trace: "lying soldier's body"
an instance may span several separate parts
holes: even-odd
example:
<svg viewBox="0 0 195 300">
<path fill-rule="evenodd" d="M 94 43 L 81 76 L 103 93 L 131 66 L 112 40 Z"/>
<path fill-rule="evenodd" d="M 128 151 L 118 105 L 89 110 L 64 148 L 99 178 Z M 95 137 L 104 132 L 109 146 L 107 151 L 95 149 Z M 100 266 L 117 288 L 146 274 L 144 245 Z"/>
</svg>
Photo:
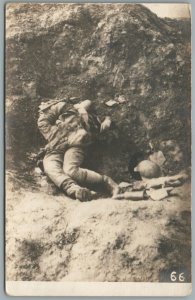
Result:
<svg viewBox="0 0 195 300">
<path fill-rule="evenodd" d="M 47 109 L 41 110 L 38 122 L 38 126 L 41 133 L 48 142 L 45 148 L 46 150 L 46 154 L 43 160 L 44 171 L 49 178 L 70 197 L 84 201 L 91 200 L 95 194 L 86 187 L 89 184 L 105 184 L 113 196 L 118 192 L 118 185 L 109 177 L 81 167 L 84 160 L 87 148 L 101 132 L 110 127 L 111 119 L 108 117 L 101 123 L 96 115 L 90 112 L 91 104 L 91 100 L 86 100 L 78 104 L 74 105 L 71 109 L 66 110 L 66 102 L 59 102 L 51 106 Z"/>
</svg>

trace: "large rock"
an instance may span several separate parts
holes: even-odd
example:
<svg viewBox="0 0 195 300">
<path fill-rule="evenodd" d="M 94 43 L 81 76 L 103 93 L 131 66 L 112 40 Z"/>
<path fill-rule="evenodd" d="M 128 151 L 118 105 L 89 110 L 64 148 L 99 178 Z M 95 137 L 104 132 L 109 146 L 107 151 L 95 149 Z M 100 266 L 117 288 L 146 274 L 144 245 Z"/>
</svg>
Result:
<svg viewBox="0 0 195 300">
<path fill-rule="evenodd" d="M 86 4 L 7 4 L 6 41 L 6 92 L 8 139 L 7 144 L 16 162 L 21 162 L 24 158 L 26 152 L 37 150 L 39 146 L 45 144 L 38 132 L 36 124 L 38 106 L 42 100 L 54 98 L 65 98 L 67 102 L 74 102 L 79 100 L 69 100 L 73 97 L 80 100 L 88 98 L 95 102 L 97 110 L 100 116 L 111 115 L 114 122 L 112 133 L 103 137 L 95 153 L 99 171 L 105 172 L 119 179 L 125 179 L 128 159 L 138 148 L 145 151 L 150 140 L 158 150 L 160 143 L 169 140 L 174 140 L 182 152 L 182 159 L 171 166 L 172 172 L 182 168 L 190 163 L 190 35 L 188 21 L 173 21 L 161 19 L 141 5 L 117 4 L 94 5 Z M 105 103 L 112 99 L 119 103 L 109 108 Z"/>
</svg>

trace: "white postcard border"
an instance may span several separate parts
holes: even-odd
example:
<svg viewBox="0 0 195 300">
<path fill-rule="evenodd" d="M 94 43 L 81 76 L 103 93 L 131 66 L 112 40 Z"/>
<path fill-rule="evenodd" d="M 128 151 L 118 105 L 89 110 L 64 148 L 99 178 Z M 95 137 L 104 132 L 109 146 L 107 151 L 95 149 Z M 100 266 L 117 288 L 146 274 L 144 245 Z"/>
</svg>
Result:
<svg viewBox="0 0 195 300">
<path fill-rule="evenodd" d="M 30 281 L 32 282 L 24 281 L 6 281 L 6 293 L 10 296 L 66 296 L 186 296 L 191 294 L 192 290 L 192 283 L 164 283 L 128 282 L 52 282 L 50 281 L 46 282 Z"/>
</svg>

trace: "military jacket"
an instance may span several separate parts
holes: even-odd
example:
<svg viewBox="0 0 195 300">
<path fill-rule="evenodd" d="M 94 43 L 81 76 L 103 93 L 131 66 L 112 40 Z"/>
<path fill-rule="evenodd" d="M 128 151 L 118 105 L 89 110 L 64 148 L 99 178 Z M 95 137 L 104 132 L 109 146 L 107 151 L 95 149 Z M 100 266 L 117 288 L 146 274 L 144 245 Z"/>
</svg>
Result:
<svg viewBox="0 0 195 300">
<path fill-rule="evenodd" d="M 47 151 L 58 150 L 65 150 L 72 146 L 80 146 L 84 147 L 92 143 L 95 138 L 96 138 L 100 131 L 100 121 L 98 117 L 94 114 L 87 112 L 87 114 L 80 114 L 78 110 L 74 108 L 67 109 L 67 106 L 65 102 L 59 102 L 44 109 L 40 109 L 38 121 L 38 126 L 40 131 L 44 137 L 48 142 L 45 148 Z"/>
</svg>

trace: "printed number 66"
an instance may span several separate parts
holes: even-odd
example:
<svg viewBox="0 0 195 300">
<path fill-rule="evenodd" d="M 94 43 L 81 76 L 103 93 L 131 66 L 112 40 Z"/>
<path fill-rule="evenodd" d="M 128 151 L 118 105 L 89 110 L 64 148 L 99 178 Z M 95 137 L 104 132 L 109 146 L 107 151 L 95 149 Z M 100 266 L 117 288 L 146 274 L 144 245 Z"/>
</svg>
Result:
<svg viewBox="0 0 195 300">
<path fill-rule="evenodd" d="M 170 279 L 171 277 L 171 281 L 177 281 L 177 272 L 173 271 L 171 274 Z M 180 273 L 179 276 L 179 281 L 181 282 L 185 281 L 184 273 Z"/>
</svg>

